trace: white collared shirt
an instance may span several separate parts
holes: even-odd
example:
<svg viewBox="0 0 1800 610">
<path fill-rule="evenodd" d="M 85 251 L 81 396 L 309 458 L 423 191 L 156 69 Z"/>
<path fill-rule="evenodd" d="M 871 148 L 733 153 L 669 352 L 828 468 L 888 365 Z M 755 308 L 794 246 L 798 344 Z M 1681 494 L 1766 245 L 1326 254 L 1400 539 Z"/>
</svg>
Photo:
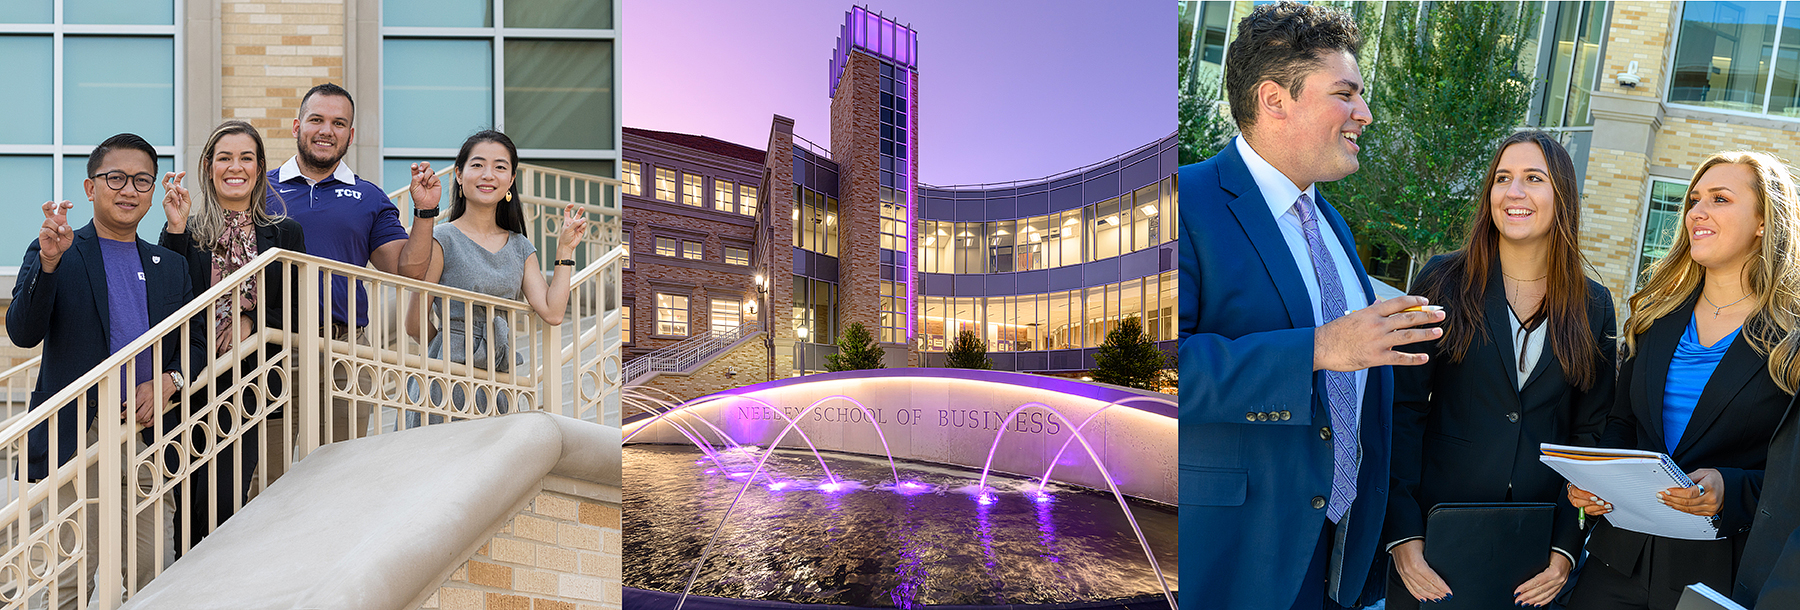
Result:
<svg viewBox="0 0 1800 610">
<path fill-rule="evenodd" d="M 277 182 L 286 182 L 298 176 L 305 180 L 309 186 L 316 186 L 318 182 L 305 176 L 301 173 L 297 163 L 297 157 L 291 157 L 279 168 Z M 341 159 L 330 176 L 344 184 L 356 185 L 357 177 Z"/>
<path fill-rule="evenodd" d="M 1302 192 L 1292 181 L 1258 154 L 1242 136 L 1236 136 L 1234 144 L 1257 185 L 1295 261 L 1310 298 L 1315 327 L 1324 324 L 1320 290 L 1300 220 L 1294 208 Z M 1337 270 L 1347 306 L 1353 311 L 1372 304 L 1363 290 L 1361 280 L 1330 223 L 1325 222 L 1321 211 L 1318 215 L 1321 237 Z M 1355 402 L 1359 416 L 1367 381 L 1367 369 L 1353 372 L 1355 383 Z M 1319 199 L 1315 186 L 1310 185 L 1305 192 L 1317 207 Z"/>
</svg>

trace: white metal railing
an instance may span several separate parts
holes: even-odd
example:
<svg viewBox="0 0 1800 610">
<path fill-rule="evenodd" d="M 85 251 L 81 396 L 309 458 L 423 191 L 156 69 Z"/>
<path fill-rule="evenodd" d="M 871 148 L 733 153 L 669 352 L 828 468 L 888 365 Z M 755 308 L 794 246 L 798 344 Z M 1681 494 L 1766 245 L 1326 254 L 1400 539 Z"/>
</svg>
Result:
<svg viewBox="0 0 1800 610">
<path fill-rule="evenodd" d="M 622 380 L 619 278 L 625 253 L 617 246 L 617 188 L 610 203 L 579 201 L 601 231 L 576 249 L 586 266 L 573 276 L 569 306 L 562 325 L 548 326 L 522 303 L 419 281 L 283 250 L 269 250 L 205 291 L 140 337 L 24 414 L 0 426 L 0 463 L 6 471 L 0 490 L 0 607 L 115 608 L 246 501 L 246 490 L 264 488 L 295 462 L 327 443 L 518 410 L 543 410 L 617 427 Z M 486 309 L 491 343 L 488 366 L 479 366 L 474 341 L 464 341 L 460 354 L 430 353 L 432 331 L 405 327 L 409 303 L 460 303 L 469 314 Z M 559 197 L 589 197 L 617 181 L 523 166 L 522 178 L 538 181 L 525 207 L 553 220 L 562 212 Z M 139 353 L 156 365 L 145 376 L 166 383 L 165 367 L 183 370 L 190 383 L 142 427 L 132 417 Z M 240 339 L 236 327 L 221 337 L 214 325 L 214 303 L 255 280 L 258 323 Z M 33 382 L 35 359 L 0 375 L 7 389 Z M 423 309 L 428 326 L 443 334 L 450 306 Z M 340 297 L 347 301 L 350 324 L 335 324 L 328 305 Z M 544 228 L 533 233 L 542 250 L 552 248 L 556 235 Z M 261 315 L 274 305 L 282 308 L 280 324 L 263 324 Z M 287 286 L 284 303 L 269 297 L 271 286 Z M 355 311 L 367 307 L 367 326 L 357 326 Z M 585 195 L 575 192 L 576 184 L 599 185 Z"/>
<path fill-rule="evenodd" d="M 674 344 L 638 357 L 625 364 L 624 381 L 629 386 L 651 372 L 685 372 L 760 330 L 757 324 L 747 323 L 733 328 L 722 330 L 715 329 L 707 333 L 693 336 Z"/>
</svg>

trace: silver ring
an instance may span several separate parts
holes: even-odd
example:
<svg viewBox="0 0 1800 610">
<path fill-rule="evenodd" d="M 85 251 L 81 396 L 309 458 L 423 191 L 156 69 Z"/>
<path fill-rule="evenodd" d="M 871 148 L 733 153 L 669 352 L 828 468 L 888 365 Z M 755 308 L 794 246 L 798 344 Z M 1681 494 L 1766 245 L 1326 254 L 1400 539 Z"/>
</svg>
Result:
<svg viewBox="0 0 1800 610">
<path fill-rule="evenodd" d="M 1695 486 L 1699 489 L 1700 493 L 1699 495 L 1703 496 L 1707 493 L 1705 488 L 1703 484 L 1698 484 Z"/>
</svg>

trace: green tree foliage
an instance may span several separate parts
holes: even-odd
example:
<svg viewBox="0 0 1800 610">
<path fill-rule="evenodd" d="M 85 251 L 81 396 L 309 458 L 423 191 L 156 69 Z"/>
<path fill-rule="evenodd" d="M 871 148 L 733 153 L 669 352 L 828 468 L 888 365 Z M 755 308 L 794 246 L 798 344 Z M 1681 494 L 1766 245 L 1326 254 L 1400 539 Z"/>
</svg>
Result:
<svg viewBox="0 0 1800 610">
<path fill-rule="evenodd" d="M 992 369 L 992 360 L 987 356 L 985 342 L 972 330 L 964 330 L 958 333 L 947 353 L 946 367 L 953 368 L 978 369 Z"/>
<path fill-rule="evenodd" d="M 1226 106 L 1221 104 L 1221 74 L 1209 64 L 1203 64 L 1195 75 L 1190 77 L 1191 56 L 1183 53 L 1179 63 L 1180 72 L 1184 80 L 1178 97 L 1179 163 L 1183 165 L 1201 162 L 1221 151 L 1238 132 Z"/>
<path fill-rule="evenodd" d="M 1095 356 L 1096 366 L 1091 375 L 1096 382 L 1155 391 L 1159 391 L 1172 383 L 1170 371 L 1176 367 L 1173 358 L 1158 348 L 1155 343 L 1145 332 L 1138 318 L 1134 316 L 1123 319 L 1117 327 L 1108 333 L 1104 342 L 1099 348 Z"/>
<path fill-rule="evenodd" d="M 1361 15 L 1365 34 L 1379 32 L 1378 45 L 1366 45 L 1361 58 L 1374 120 L 1361 137 L 1360 170 L 1331 187 L 1328 195 L 1362 243 L 1380 243 L 1410 256 L 1415 269 L 1432 255 L 1461 247 L 1470 205 L 1477 199 L 1494 146 L 1524 120 L 1532 92 L 1532 81 L 1519 69 L 1520 55 L 1535 22 L 1534 13 L 1517 14 L 1517 3 L 1465 2 L 1412 3 L 1388 2 L 1385 18 L 1379 24 L 1374 10 Z"/>
<path fill-rule="evenodd" d="M 837 343 L 839 353 L 827 356 L 827 370 L 832 372 L 883 368 L 884 349 L 878 344 L 868 329 L 861 322 L 851 322 L 843 332 Z"/>
</svg>

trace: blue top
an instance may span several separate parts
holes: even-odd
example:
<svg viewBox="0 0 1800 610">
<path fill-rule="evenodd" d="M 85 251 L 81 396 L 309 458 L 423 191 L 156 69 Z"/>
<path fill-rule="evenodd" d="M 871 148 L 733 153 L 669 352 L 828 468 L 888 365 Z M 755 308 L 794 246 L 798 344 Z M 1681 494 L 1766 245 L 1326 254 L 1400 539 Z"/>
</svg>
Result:
<svg viewBox="0 0 1800 610">
<path fill-rule="evenodd" d="M 146 293 L 146 282 L 141 260 L 136 243 L 99 238 L 106 275 L 110 323 L 109 334 L 109 350 L 115 354 L 144 334 L 150 327 Z M 151 379 L 155 371 L 151 350 L 147 349 L 136 357 L 135 383 L 142 383 Z"/>
<path fill-rule="evenodd" d="M 1669 453 L 1673 454 L 1693 414 L 1699 398 L 1712 373 L 1741 330 L 1737 328 L 1708 348 L 1698 340 L 1696 320 L 1690 316 L 1690 321 L 1679 341 L 1673 357 L 1664 391 L 1664 402 L 1662 411 L 1665 442 Z"/>
<path fill-rule="evenodd" d="M 268 171 L 271 187 L 267 204 L 270 211 L 284 214 L 299 223 L 307 237 L 307 253 L 361 267 L 366 266 L 373 251 L 383 245 L 408 237 L 405 228 L 400 224 L 398 209 L 375 184 L 358 177 L 341 163 L 332 175 L 314 184 L 299 173 L 296 161 L 291 159 L 280 168 Z M 332 315 L 337 322 L 348 322 L 348 283 L 346 278 L 335 275 L 332 279 L 333 300 Z M 356 326 L 367 326 L 367 294 L 359 283 L 357 290 Z"/>
</svg>

